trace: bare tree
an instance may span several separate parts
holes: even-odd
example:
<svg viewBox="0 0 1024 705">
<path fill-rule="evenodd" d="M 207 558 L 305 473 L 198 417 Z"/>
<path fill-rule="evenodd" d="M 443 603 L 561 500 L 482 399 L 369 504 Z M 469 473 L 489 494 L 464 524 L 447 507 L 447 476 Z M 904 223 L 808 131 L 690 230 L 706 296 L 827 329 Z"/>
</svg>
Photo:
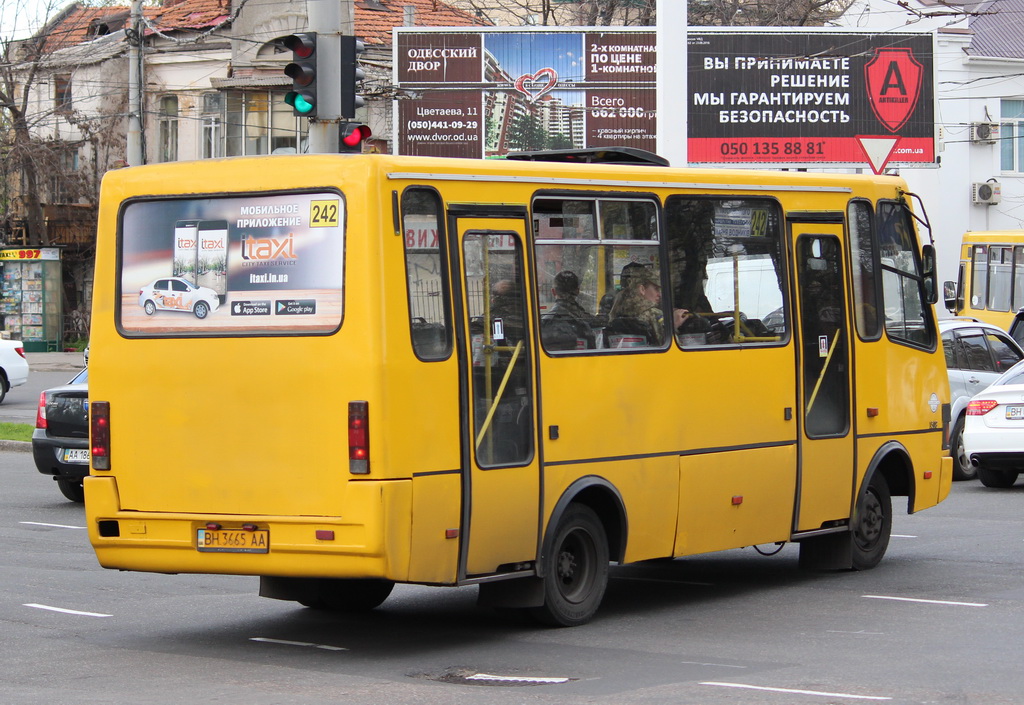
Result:
<svg viewBox="0 0 1024 705">
<path fill-rule="evenodd" d="M 852 4 L 854 0 L 688 0 L 688 23 L 692 26 L 822 26 L 827 22 L 843 15 Z"/>
<path fill-rule="evenodd" d="M 650 26 L 654 25 L 656 0 L 581 0 L 573 3 L 555 0 L 448 0 L 448 4 L 472 13 L 497 25 L 521 26 L 526 25 L 565 26 L 597 26 L 601 25 L 622 26 L 637 25 Z"/>
<path fill-rule="evenodd" d="M 0 106 L 6 113 L 7 124 L 2 148 L 7 171 L 5 175 L 10 186 L 9 194 L 18 194 L 21 208 L 17 208 L 12 198 L 5 199 L 6 220 L 10 221 L 12 211 L 20 210 L 24 213 L 31 246 L 49 244 L 39 194 L 39 175 L 36 151 L 29 111 L 31 89 L 36 80 L 45 42 L 38 36 L 27 40 L 16 41 L 11 38 L 0 40 Z"/>
</svg>

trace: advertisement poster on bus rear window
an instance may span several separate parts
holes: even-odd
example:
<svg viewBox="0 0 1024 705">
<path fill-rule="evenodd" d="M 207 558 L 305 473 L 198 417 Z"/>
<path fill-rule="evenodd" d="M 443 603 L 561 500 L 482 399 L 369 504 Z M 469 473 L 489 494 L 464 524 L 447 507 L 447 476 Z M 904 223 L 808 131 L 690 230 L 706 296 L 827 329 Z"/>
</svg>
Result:
<svg viewBox="0 0 1024 705">
<path fill-rule="evenodd" d="M 339 328 L 343 312 L 344 201 L 338 192 L 324 192 L 190 199 L 168 199 L 131 202 L 123 209 L 120 226 L 121 295 L 118 319 L 121 330 L 127 335 L 288 334 L 326 334 Z"/>
</svg>

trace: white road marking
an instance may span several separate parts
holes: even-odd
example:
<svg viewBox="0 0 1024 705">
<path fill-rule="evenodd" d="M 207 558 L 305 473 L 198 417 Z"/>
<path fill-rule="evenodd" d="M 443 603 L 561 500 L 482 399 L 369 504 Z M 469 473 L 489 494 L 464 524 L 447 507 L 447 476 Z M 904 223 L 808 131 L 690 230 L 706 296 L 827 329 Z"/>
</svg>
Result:
<svg viewBox="0 0 1024 705">
<path fill-rule="evenodd" d="M 744 669 L 747 668 L 746 666 L 730 664 L 696 662 L 684 661 L 680 664 L 695 665 L 717 667 Z"/>
<path fill-rule="evenodd" d="M 717 686 L 775 692 L 830 697 L 883 701 L 891 700 L 891 697 L 883 696 L 871 696 L 841 693 L 770 687 L 757 686 L 745 684 L 728 683 L 720 682 L 702 682 L 701 685 Z"/>
<path fill-rule="evenodd" d="M 81 616 L 102 617 L 111 617 L 114 615 L 108 614 L 74 610 L 39 604 L 33 603 L 25 603 L 23 606 L 62 613 Z"/>
<path fill-rule="evenodd" d="M 526 677 L 504 676 L 478 673 L 467 677 L 466 680 L 487 681 L 514 682 L 549 683 L 565 683 L 570 681 L 570 678 L 564 677 Z"/>
<path fill-rule="evenodd" d="M 250 641 L 276 644 L 315 648 L 332 651 L 344 651 L 348 650 L 347 648 L 306 642 L 295 641 L 258 637 L 252 637 Z"/>
<path fill-rule="evenodd" d="M 864 598 L 911 602 L 920 603 L 957 606 L 978 607 L 986 607 L 990 605 L 984 603 L 962 602 L 915 598 L 911 598 L 891 596 L 869 595 L 863 595 Z"/>
<path fill-rule="evenodd" d="M 918 536 L 914 535 L 891 534 L 892 539 L 893 538 L 918 538 Z"/>
<path fill-rule="evenodd" d="M 49 523 L 25 521 L 21 521 L 20 524 L 39 526 L 55 528 L 77 529 L 82 530 L 86 529 L 88 527 L 81 526 L 65 525 Z"/>
<path fill-rule="evenodd" d="M 852 634 L 853 635 L 882 635 L 885 633 L 879 632 L 869 632 L 864 630 L 854 631 L 831 630 L 827 630 L 826 633 Z"/>
</svg>

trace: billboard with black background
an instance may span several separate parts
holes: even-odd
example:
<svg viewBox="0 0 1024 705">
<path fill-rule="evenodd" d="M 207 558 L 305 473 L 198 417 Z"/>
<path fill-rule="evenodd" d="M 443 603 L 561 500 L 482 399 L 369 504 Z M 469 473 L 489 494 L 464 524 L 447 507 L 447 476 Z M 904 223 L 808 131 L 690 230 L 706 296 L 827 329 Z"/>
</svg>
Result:
<svg viewBox="0 0 1024 705">
<path fill-rule="evenodd" d="M 935 162 L 933 45 L 931 33 L 853 33 L 826 31 L 735 32 L 691 29 L 688 39 L 689 120 L 687 129 L 688 157 L 690 164 L 767 165 L 863 165 L 873 145 L 884 145 L 888 164 L 927 165 Z"/>
</svg>

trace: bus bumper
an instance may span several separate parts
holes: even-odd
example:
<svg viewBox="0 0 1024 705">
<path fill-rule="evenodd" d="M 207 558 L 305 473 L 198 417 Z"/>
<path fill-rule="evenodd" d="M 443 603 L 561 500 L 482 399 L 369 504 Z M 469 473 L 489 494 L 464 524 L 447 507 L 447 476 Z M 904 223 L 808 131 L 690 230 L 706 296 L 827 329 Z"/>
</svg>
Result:
<svg viewBox="0 0 1024 705">
<path fill-rule="evenodd" d="M 411 498 L 411 480 L 354 482 L 349 490 L 352 500 L 344 516 L 296 517 L 178 514 L 174 513 L 127 511 L 120 508 L 116 477 L 91 476 L 84 479 L 89 537 L 101 566 L 108 568 L 151 572 L 343 578 L 381 578 L 396 581 L 408 581 Z M 202 547 L 202 532 L 212 526 L 259 536 L 258 548 Z"/>
</svg>

